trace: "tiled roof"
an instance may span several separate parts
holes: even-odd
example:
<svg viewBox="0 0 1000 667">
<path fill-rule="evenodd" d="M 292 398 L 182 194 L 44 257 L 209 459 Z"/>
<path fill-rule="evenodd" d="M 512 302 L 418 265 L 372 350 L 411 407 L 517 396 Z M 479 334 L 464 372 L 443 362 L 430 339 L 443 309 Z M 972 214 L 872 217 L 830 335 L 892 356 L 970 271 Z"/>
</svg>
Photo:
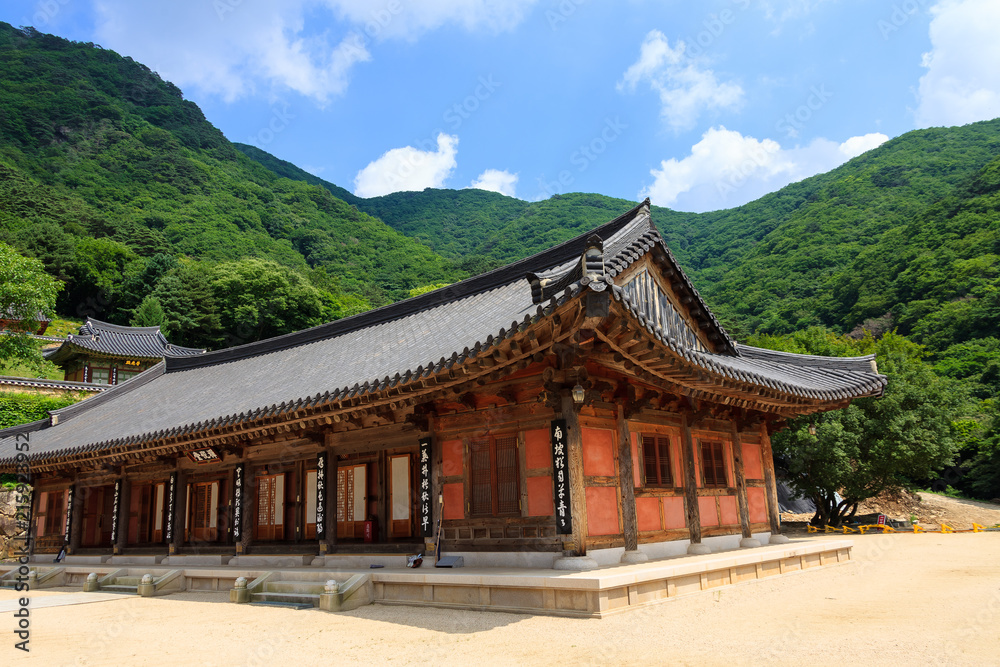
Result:
<svg viewBox="0 0 1000 667">
<path fill-rule="evenodd" d="M 533 299 L 529 274 L 555 276 L 579 263 L 588 238 L 594 233 L 603 239 L 605 266 L 618 273 L 653 248 L 665 249 L 650 221 L 648 202 L 592 231 L 529 258 L 421 296 L 321 326 L 256 343 L 196 356 L 172 357 L 127 382 L 85 402 L 54 412 L 60 424 L 31 433 L 31 456 L 45 458 L 197 432 L 244 423 L 407 384 L 456 367 L 480 355 L 499 342 L 550 316 L 553 310 L 589 289 L 604 291 L 612 282 L 611 270 L 600 282 L 582 277 L 540 303 Z M 879 394 L 885 379 L 871 372 L 857 373 L 852 369 L 819 369 L 806 358 L 798 365 L 795 354 L 778 361 L 741 356 L 719 325 L 723 354 L 691 352 L 658 335 L 665 345 L 694 368 L 802 397 L 827 398 Z M 12 433 L 0 430 L 0 463 L 13 455 Z M 620 288 L 612 286 L 613 297 L 632 311 Z M 690 284 L 677 266 L 682 283 Z"/>
<path fill-rule="evenodd" d="M 69 335 L 64 343 L 58 348 L 44 352 L 45 358 L 58 363 L 77 353 L 88 353 L 136 359 L 161 359 L 165 357 L 199 355 L 205 353 L 204 349 L 189 348 L 174 345 L 168 342 L 158 327 L 126 327 L 103 322 L 90 318 L 81 326 L 79 335 Z"/>
<path fill-rule="evenodd" d="M 8 376 L 0 376 L 0 385 L 18 387 L 47 389 L 80 391 L 91 392 L 102 392 L 111 388 L 110 385 L 46 379 L 42 378 L 28 378 Z"/>
</svg>

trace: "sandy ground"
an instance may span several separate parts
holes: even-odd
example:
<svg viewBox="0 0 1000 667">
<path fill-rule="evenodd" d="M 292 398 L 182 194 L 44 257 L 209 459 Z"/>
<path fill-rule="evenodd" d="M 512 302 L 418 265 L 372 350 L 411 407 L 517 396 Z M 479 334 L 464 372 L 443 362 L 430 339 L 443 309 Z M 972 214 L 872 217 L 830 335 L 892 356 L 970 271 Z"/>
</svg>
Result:
<svg viewBox="0 0 1000 667">
<path fill-rule="evenodd" d="M 76 665 L 447 665 L 640 665 L 663 664 L 692 665 L 774 664 L 779 665 L 1000 665 L 1000 531 L 976 534 L 870 535 L 855 537 L 855 562 L 699 594 L 599 620 L 587 620 L 372 605 L 344 614 L 234 605 L 222 593 L 187 593 L 148 599 L 129 596 L 105 602 L 36 609 L 31 614 L 31 654 L 13 649 L 13 617 L 3 613 L 1 664 Z M 32 595 L 51 596 L 59 591 L 40 591 Z M 0 600 L 10 600 L 15 594 L 3 591 Z M 839 539 L 813 535 L 812 540 Z"/>
</svg>

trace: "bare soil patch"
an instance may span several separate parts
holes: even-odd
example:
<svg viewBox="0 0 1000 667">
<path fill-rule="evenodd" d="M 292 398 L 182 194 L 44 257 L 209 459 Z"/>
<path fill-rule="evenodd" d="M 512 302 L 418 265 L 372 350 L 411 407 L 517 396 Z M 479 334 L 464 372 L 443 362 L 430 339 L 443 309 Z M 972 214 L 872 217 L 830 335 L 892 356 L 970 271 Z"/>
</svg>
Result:
<svg viewBox="0 0 1000 667">
<path fill-rule="evenodd" d="M 908 523 L 914 518 L 918 524 L 926 528 L 937 529 L 943 523 L 957 530 L 967 530 L 972 528 L 974 523 L 988 527 L 1000 525 L 1000 504 L 989 502 L 952 498 L 947 496 L 925 492 L 913 493 L 901 491 L 899 492 L 887 492 L 859 504 L 857 515 L 862 516 L 882 513 L 891 519 Z M 800 514 L 782 513 L 781 518 L 796 532 L 804 529 L 805 524 L 812 519 L 812 513 Z"/>
</svg>

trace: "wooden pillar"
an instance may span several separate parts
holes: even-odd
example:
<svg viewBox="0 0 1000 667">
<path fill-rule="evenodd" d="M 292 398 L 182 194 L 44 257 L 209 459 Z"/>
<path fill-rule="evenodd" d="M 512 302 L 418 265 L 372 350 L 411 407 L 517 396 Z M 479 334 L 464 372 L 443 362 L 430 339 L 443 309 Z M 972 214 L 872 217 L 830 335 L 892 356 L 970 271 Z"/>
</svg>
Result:
<svg viewBox="0 0 1000 667">
<path fill-rule="evenodd" d="M 619 445 L 619 467 L 620 489 L 622 504 L 622 523 L 624 538 L 624 547 L 626 552 L 638 550 L 638 535 L 633 465 L 631 450 L 631 437 L 628 423 L 624 415 L 624 407 L 619 403 L 617 407 L 617 418 Z"/>
<path fill-rule="evenodd" d="M 326 516 L 325 539 L 329 551 L 333 551 L 337 543 L 338 499 L 339 488 L 338 465 L 338 456 L 328 444 L 326 448 L 327 456 L 326 464 L 327 468 Z"/>
<path fill-rule="evenodd" d="M 26 540 L 25 547 L 30 557 L 35 556 L 35 548 L 38 532 L 38 517 L 40 498 L 41 494 L 38 490 L 37 485 L 32 484 L 30 494 L 30 507 L 29 524 L 25 534 Z"/>
<path fill-rule="evenodd" d="M 376 542 L 386 543 L 388 540 L 388 524 L 391 519 L 389 514 L 390 510 L 387 500 L 389 495 L 387 461 L 386 451 L 383 449 L 378 452 L 375 462 L 377 486 L 376 516 L 378 520 L 378 534 L 374 536 Z"/>
<path fill-rule="evenodd" d="M 762 459 L 767 497 L 768 514 L 771 534 L 776 536 L 781 534 L 780 518 L 776 485 L 776 478 L 774 468 L 774 462 L 767 422 L 763 422 L 760 427 L 760 436 L 762 447 Z"/>
<path fill-rule="evenodd" d="M 731 421 L 732 446 L 732 453 L 734 464 L 734 472 L 738 510 L 742 536 L 744 540 L 752 539 L 752 534 L 750 524 L 746 482 L 742 452 L 742 445 L 739 435 L 739 428 L 735 421 Z"/>
<path fill-rule="evenodd" d="M 700 544 L 702 539 L 701 533 L 700 512 L 698 500 L 694 446 L 689 421 L 688 413 L 682 413 L 682 443 L 684 459 L 686 520 L 689 528 L 691 545 Z"/>
<path fill-rule="evenodd" d="M 574 556 L 586 556 L 587 517 L 584 473 L 583 469 L 582 434 L 575 405 L 569 390 L 564 390 L 561 399 L 561 416 L 566 421 L 567 429 L 567 460 L 569 473 L 571 510 L 573 525 L 572 539 Z"/>
</svg>

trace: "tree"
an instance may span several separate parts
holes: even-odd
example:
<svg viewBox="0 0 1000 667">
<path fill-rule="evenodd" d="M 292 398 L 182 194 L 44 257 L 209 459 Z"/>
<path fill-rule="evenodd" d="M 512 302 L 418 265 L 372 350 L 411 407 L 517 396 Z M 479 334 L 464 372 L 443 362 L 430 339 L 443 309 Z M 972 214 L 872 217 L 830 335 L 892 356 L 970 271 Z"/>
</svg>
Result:
<svg viewBox="0 0 1000 667">
<path fill-rule="evenodd" d="M 54 312 L 55 299 L 61 286 L 60 282 L 45 273 L 42 263 L 38 260 L 22 256 L 9 246 L 0 242 L 0 319 L 8 320 L 13 322 L 0 337 L 0 363 L 21 362 L 41 372 L 43 363 L 38 347 L 29 334 L 37 330 L 39 315 L 51 316 Z"/>
<path fill-rule="evenodd" d="M 145 297 L 137 309 L 131 321 L 131 326 L 138 327 L 142 327 L 161 326 L 165 320 L 165 313 L 160 301 L 154 296 L 150 295 Z"/>
<path fill-rule="evenodd" d="M 813 328 L 808 335 L 794 334 L 786 337 L 791 345 L 800 347 L 799 351 L 814 354 L 823 350 L 843 356 L 876 352 L 879 371 L 888 376 L 889 382 L 883 397 L 855 400 L 847 409 L 797 418 L 773 438 L 774 452 L 786 461 L 789 482 L 798 492 L 814 501 L 817 507 L 813 524 L 838 526 L 853 517 L 860 502 L 884 491 L 928 482 L 952 460 L 958 449 L 954 423 L 968 405 L 968 398 L 954 381 L 938 377 L 924 360 L 924 348 L 895 333 L 887 334 L 877 341 L 869 336 L 858 342 Z M 783 337 L 767 337 L 775 349 Z"/>
</svg>

